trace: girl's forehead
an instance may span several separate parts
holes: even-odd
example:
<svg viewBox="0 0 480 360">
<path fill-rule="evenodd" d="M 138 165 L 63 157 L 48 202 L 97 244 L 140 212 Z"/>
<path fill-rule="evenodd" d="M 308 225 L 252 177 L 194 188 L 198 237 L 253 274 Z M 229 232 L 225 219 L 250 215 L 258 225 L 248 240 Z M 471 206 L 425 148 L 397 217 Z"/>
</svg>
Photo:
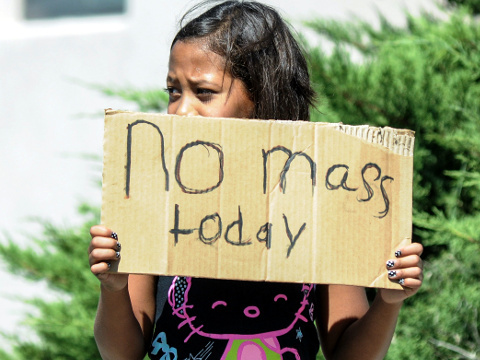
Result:
<svg viewBox="0 0 480 360">
<path fill-rule="evenodd" d="M 205 40 L 201 40 L 181 41 L 177 41 L 173 46 L 170 53 L 170 57 L 169 66 L 181 64 L 184 65 L 192 64 L 201 65 L 205 67 L 209 67 L 213 66 L 223 71 L 225 67 L 225 58 L 210 50 Z"/>
</svg>

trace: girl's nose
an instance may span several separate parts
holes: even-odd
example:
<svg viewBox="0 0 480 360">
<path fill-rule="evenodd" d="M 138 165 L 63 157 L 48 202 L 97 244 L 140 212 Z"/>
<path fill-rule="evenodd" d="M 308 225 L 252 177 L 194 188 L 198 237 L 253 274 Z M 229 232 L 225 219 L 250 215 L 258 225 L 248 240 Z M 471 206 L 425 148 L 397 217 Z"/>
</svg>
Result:
<svg viewBox="0 0 480 360">
<path fill-rule="evenodd" d="M 179 101 L 178 106 L 175 112 L 176 115 L 189 116 L 198 116 L 199 114 L 196 108 L 191 100 L 186 96 L 181 96 L 183 97 L 177 101 Z"/>
</svg>

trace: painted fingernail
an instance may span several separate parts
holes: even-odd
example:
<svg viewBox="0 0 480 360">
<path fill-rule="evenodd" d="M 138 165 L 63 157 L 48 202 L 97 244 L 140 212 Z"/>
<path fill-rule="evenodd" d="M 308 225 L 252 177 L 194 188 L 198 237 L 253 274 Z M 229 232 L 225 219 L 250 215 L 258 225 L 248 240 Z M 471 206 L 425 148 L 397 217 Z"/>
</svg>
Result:
<svg viewBox="0 0 480 360">
<path fill-rule="evenodd" d="M 109 270 L 111 267 L 111 263 L 109 262 L 107 262 L 107 266 Z"/>
<path fill-rule="evenodd" d="M 393 260 L 388 260 L 386 264 L 387 268 L 391 268 L 395 265 L 395 261 Z"/>
<path fill-rule="evenodd" d="M 399 279 L 398 282 L 399 284 L 403 286 L 405 283 L 405 279 L 401 278 L 403 279 Z"/>
<path fill-rule="evenodd" d="M 120 242 L 117 241 L 117 245 L 116 246 L 118 251 L 122 250 L 121 249 L 121 245 Z"/>
<path fill-rule="evenodd" d="M 112 232 L 110 237 L 116 240 L 118 240 L 118 236 L 116 232 Z"/>
<path fill-rule="evenodd" d="M 117 250 L 116 254 L 115 254 L 117 259 L 120 258 L 120 252 L 118 251 Z"/>
<path fill-rule="evenodd" d="M 395 253 L 395 257 L 397 257 L 397 258 L 401 256 L 401 254 L 402 254 L 400 250 L 397 250 Z"/>
<path fill-rule="evenodd" d="M 392 278 L 396 277 L 397 273 L 396 271 L 392 270 L 388 272 L 388 276 L 391 278 Z"/>
</svg>

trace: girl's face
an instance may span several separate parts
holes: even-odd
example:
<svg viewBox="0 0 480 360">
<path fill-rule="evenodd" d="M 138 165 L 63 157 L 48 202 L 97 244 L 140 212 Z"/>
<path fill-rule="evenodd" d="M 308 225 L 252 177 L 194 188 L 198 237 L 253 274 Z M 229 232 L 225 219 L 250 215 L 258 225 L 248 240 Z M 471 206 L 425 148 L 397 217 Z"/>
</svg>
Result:
<svg viewBox="0 0 480 360">
<path fill-rule="evenodd" d="M 200 41 L 177 41 L 171 50 L 169 62 L 169 70 L 167 78 L 167 88 L 169 95 L 168 113 L 179 115 L 213 117 L 251 118 L 255 106 L 249 97 L 242 81 L 233 78 L 229 73 L 224 71 L 225 67 L 223 58 L 211 51 L 207 50 L 205 45 Z"/>
</svg>

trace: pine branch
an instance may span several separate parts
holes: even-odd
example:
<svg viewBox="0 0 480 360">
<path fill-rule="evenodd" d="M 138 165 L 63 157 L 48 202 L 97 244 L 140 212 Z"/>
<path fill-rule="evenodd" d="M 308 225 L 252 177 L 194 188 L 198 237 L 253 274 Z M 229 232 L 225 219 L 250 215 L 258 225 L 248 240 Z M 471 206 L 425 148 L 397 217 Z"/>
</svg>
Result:
<svg viewBox="0 0 480 360">
<path fill-rule="evenodd" d="M 467 359 L 475 360 L 479 360 L 480 358 L 476 356 L 478 355 L 477 354 L 473 352 L 469 352 L 455 345 L 439 340 L 432 338 L 428 340 L 433 344 L 438 347 L 441 347 L 452 351 L 458 354 Z"/>
</svg>

